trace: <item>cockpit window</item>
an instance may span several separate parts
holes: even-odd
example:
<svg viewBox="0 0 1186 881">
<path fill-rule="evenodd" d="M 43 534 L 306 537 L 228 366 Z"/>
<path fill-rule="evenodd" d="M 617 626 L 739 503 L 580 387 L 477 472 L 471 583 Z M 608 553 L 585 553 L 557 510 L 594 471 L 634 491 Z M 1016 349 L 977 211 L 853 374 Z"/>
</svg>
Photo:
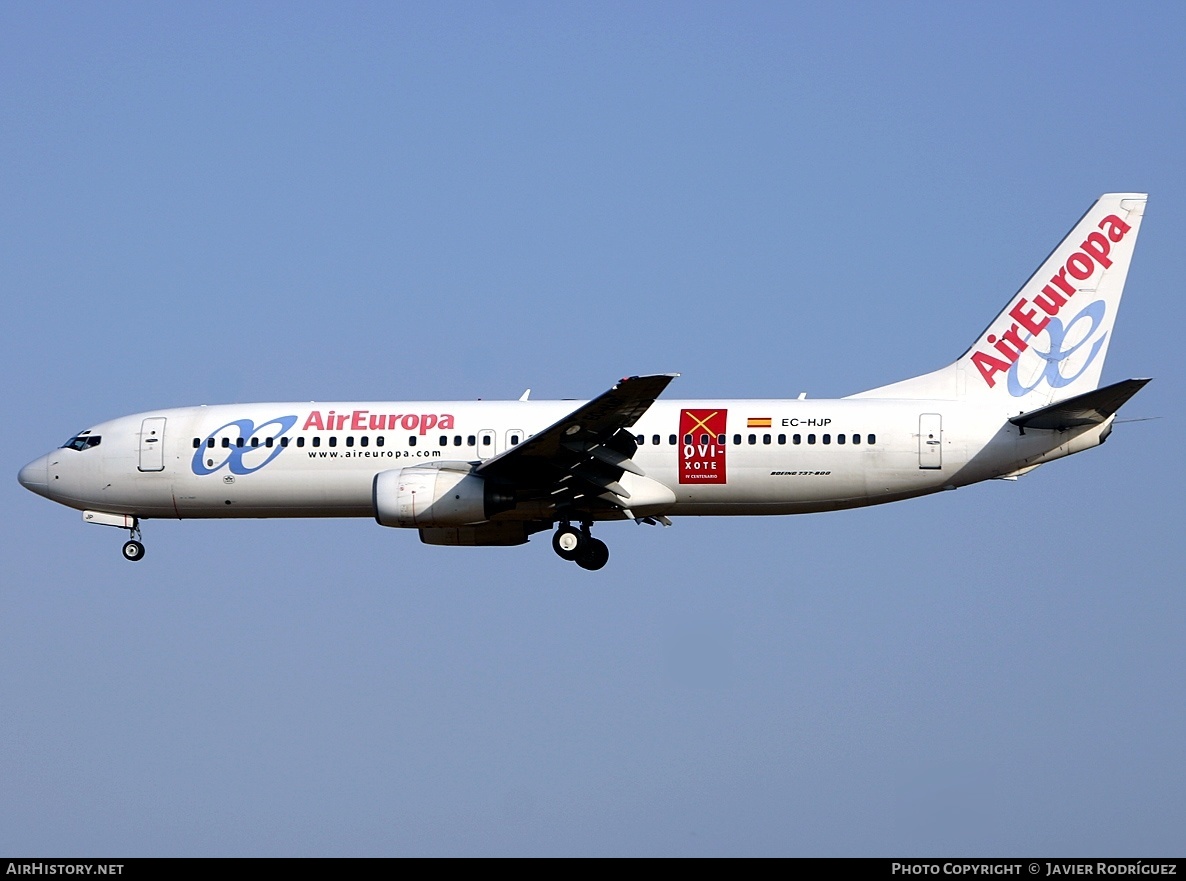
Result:
<svg viewBox="0 0 1186 881">
<path fill-rule="evenodd" d="M 101 436 L 91 435 L 89 431 L 85 431 L 68 440 L 62 447 L 81 451 L 89 448 L 98 446 L 101 442 Z"/>
</svg>

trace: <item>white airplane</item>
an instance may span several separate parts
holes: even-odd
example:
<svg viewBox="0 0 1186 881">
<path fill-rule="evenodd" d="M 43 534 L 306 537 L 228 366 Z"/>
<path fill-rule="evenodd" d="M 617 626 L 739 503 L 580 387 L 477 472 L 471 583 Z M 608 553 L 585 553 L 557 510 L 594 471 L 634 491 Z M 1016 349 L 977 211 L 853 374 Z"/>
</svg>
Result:
<svg viewBox="0 0 1186 881">
<path fill-rule="evenodd" d="M 593 522 L 623 520 L 669 525 L 672 516 L 788 514 L 828 511 L 902 500 L 995 478 L 1014 479 L 1043 463 L 1096 446 L 1110 435 L 1117 410 L 1150 380 L 1134 378 L 1100 388 L 1099 381 L 1147 197 L 1144 193 L 1103 195 L 959 359 L 937 371 L 840 399 L 658 401 L 675 374 L 628 377 L 592 401 L 519 401 L 278 403 L 189 407 L 134 414 L 96 425 L 21 469 L 18 481 L 33 492 L 83 512 L 83 521 L 130 530 L 123 557 L 141 560 L 140 521 L 158 518 L 372 517 L 384 526 L 416 528 L 425 544 L 462 546 L 517 545 L 552 527 L 555 553 L 589 570 L 604 567 L 610 551 L 589 533 Z"/>
</svg>

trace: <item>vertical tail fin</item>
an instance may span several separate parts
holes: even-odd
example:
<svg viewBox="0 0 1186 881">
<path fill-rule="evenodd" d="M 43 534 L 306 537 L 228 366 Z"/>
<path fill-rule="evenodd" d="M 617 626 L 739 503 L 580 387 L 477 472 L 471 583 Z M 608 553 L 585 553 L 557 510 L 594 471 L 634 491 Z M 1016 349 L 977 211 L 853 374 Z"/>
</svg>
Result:
<svg viewBox="0 0 1186 881">
<path fill-rule="evenodd" d="M 962 357 L 942 370 L 854 396 L 863 397 L 972 398 L 999 401 L 1007 410 L 1029 410 L 1097 388 L 1148 195 L 1116 192 L 1099 198 Z"/>
</svg>

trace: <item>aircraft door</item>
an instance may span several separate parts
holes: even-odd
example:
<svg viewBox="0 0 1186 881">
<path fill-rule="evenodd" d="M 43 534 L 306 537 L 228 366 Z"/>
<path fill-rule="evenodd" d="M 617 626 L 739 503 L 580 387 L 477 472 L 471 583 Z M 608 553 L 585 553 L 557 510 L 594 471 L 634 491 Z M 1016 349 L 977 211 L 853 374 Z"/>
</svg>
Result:
<svg viewBox="0 0 1186 881">
<path fill-rule="evenodd" d="M 922 414 L 920 418 L 919 431 L 919 469 L 940 469 L 942 465 L 942 427 L 940 414 Z"/>
<path fill-rule="evenodd" d="M 478 432 L 478 458 L 484 460 L 491 457 L 496 454 L 496 431 L 489 429 L 485 429 Z"/>
<path fill-rule="evenodd" d="M 139 455 L 139 471 L 144 472 L 159 472 L 164 470 L 164 437 L 166 418 L 162 417 L 151 417 L 143 420 L 140 434 Z"/>
</svg>

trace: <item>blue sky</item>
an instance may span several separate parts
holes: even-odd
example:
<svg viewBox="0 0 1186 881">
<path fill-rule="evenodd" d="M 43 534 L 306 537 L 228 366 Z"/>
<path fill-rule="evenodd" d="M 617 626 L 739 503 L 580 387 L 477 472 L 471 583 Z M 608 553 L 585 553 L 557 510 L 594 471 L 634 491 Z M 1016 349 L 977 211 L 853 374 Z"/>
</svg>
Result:
<svg viewBox="0 0 1186 881">
<path fill-rule="evenodd" d="M 0 612 L 0 853 L 52 855 L 1167 855 L 1186 851 L 1183 467 L 1177 444 L 1183 394 L 1186 12 L 1171 3 L 471 4 L 5 4 L 0 17 L 0 239 L 6 536 Z M 877 509 L 795 518 L 681 519 L 670 529 L 605 526 L 613 560 L 596 575 L 557 560 L 543 538 L 514 549 L 436 549 L 369 521 L 148 522 L 143 563 L 120 560 L 121 536 L 19 488 L 16 470 L 81 428 L 118 415 L 167 406 L 254 400 L 378 400 L 593 397 L 623 374 L 680 371 L 671 397 L 836 397 L 936 368 L 961 353 L 1095 198 L 1106 191 L 1148 191 L 1151 199 L 1103 379 L 1155 377 L 1122 415 L 1160 419 L 1120 425 L 1105 447 L 1003 482 Z"/>
</svg>

